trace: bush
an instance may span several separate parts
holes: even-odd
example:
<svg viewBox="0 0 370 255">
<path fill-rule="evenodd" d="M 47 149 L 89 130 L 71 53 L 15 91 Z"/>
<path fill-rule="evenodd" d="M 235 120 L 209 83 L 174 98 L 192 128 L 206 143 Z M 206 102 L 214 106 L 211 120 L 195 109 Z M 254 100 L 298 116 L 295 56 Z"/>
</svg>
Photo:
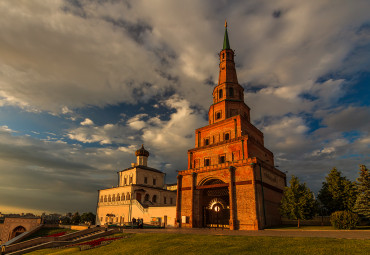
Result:
<svg viewBox="0 0 370 255">
<path fill-rule="evenodd" d="M 333 213 L 332 213 L 330 217 L 330 221 L 333 227 L 337 229 L 355 229 L 359 222 L 359 216 L 356 214 L 352 212 L 346 211 L 337 211 Z"/>
</svg>

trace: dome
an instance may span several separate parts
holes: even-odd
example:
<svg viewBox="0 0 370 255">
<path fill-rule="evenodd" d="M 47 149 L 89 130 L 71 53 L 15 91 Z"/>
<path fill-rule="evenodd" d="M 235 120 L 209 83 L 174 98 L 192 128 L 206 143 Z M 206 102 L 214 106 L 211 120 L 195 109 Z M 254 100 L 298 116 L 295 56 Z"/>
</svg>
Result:
<svg viewBox="0 0 370 255">
<path fill-rule="evenodd" d="M 138 156 L 144 156 L 148 157 L 149 156 L 149 152 L 146 150 L 145 149 L 143 145 L 143 143 L 141 147 L 141 148 L 135 152 L 135 155 Z"/>
</svg>

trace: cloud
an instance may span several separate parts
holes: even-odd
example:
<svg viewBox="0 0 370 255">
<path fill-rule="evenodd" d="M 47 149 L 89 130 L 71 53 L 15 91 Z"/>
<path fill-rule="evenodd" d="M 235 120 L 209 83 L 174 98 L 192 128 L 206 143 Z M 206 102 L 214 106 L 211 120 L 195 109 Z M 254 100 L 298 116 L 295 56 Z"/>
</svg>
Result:
<svg viewBox="0 0 370 255">
<path fill-rule="evenodd" d="M 79 124 L 83 125 L 81 126 L 89 126 L 94 124 L 92 120 L 88 118 L 85 118 L 85 120 Z"/>
</svg>

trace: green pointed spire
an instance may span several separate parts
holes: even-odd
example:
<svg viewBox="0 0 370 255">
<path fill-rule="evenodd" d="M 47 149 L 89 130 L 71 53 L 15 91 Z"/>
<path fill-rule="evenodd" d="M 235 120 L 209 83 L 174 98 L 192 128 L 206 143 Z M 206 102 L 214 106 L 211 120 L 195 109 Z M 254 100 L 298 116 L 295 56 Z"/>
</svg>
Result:
<svg viewBox="0 0 370 255">
<path fill-rule="evenodd" d="M 225 32 L 223 46 L 223 50 L 228 49 L 230 49 L 229 39 L 228 38 L 227 26 L 227 22 L 225 19 Z"/>
</svg>

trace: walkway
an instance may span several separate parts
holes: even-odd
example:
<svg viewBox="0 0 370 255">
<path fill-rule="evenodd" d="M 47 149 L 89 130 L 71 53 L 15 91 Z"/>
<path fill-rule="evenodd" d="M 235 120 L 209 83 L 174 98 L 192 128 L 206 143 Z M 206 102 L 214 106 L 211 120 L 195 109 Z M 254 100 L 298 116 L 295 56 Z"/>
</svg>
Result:
<svg viewBox="0 0 370 255">
<path fill-rule="evenodd" d="M 254 236 L 263 236 L 286 237 L 317 237 L 334 238 L 357 239 L 370 239 L 370 230 L 270 230 L 272 229 L 267 230 L 251 231 L 242 230 L 234 231 L 230 230 L 212 229 L 202 229 L 168 228 L 166 229 L 125 229 L 123 233 L 156 233 L 179 234 L 187 234 L 210 235 L 231 235 Z"/>
</svg>

